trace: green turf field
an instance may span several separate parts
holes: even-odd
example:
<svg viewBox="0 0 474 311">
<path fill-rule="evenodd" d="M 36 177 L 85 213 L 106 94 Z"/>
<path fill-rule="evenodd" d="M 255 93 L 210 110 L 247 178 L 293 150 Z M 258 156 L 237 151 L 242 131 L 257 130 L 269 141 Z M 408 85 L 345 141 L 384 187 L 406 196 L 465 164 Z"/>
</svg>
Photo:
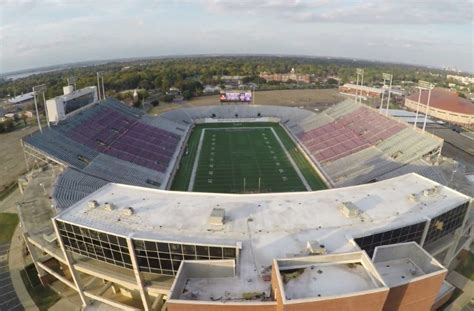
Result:
<svg viewBox="0 0 474 311">
<path fill-rule="evenodd" d="M 173 181 L 171 190 L 207 192 L 236 193 L 252 193 L 302 191 L 325 189 L 325 184 L 288 135 L 277 123 L 221 123 L 219 124 L 199 124 L 195 126 L 188 141 L 187 150 L 180 162 L 180 166 Z"/>
</svg>

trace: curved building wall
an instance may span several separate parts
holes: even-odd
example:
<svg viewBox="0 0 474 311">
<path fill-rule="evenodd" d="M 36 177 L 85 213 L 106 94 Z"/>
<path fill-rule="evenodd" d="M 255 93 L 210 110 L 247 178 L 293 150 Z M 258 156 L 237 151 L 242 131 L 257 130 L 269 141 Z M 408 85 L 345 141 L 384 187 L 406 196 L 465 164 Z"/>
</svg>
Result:
<svg viewBox="0 0 474 311">
<path fill-rule="evenodd" d="M 146 272 L 174 276 L 177 272 L 182 260 L 211 260 L 236 259 L 238 254 L 238 249 L 234 247 L 216 245 L 194 244 L 136 239 L 132 239 L 138 267 L 141 272 Z M 67 250 L 87 257 L 125 268 L 132 269 L 131 252 L 127 245 L 126 237 L 116 235 L 103 232 L 57 220 L 58 230 L 63 243 Z"/>
<path fill-rule="evenodd" d="M 459 113 L 440 109 L 429 106 L 428 115 L 445 121 L 470 127 L 474 126 L 474 115 L 468 114 Z M 417 111 L 419 108 L 419 112 L 424 114 L 426 111 L 426 104 L 420 103 L 418 108 L 418 102 L 411 100 L 407 98 L 405 101 L 405 106 L 414 111 Z"/>
</svg>

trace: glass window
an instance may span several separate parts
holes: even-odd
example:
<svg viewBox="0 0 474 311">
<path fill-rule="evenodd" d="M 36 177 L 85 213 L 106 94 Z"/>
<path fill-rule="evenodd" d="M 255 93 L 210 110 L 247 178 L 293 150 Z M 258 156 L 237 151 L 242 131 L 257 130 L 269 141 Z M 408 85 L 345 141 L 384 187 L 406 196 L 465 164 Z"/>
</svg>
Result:
<svg viewBox="0 0 474 311">
<path fill-rule="evenodd" d="M 172 270 L 171 260 L 162 260 L 164 259 L 160 260 L 162 269 L 168 270 Z"/>
<path fill-rule="evenodd" d="M 210 256 L 213 257 L 222 258 L 222 247 L 210 247 Z"/>
<path fill-rule="evenodd" d="M 236 249 L 234 248 L 223 248 L 224 253 L 223 256 L 225 258 L 235 258 L 236 256 Z"/>
<path fill-rule="evenodd" d="M 209 247 L 207 246 L 201 246 L 197 245 L 196 247 L 196 251 L 197 255 L 204 256 L 209 256 Z"/>
<path fill-rule="evenodd" d="M 182 254 L 182 248 L 181 244 L 173 244 L 171 243 L 169 244 L 170 250 L 171 253 L 175 253 Z"/>
<path fill-rule="evenodd" d="M 388 231 L 367 236 L 354 239 L 361 249 L 365 250 L 370 257 L 372 256 L 374 251 L 377 246 L 394 244 L 404 242 L 414 241 L 420 244 L 426 222 L 423 222 Z"/>
<path fill-rule="evenodd" d="M 169 248 L 168 243 L 162 243 L 158 242 L 157 244 L 158 248 L 158 251 L 168 253 L 170 252 Z"/>
<path fill-rule="evenodd" d="M 186 255 L 194 255 L 195 253 L 195 246 L 193 245 L 183 245 L 183 253 Z"/>
<path fill-rule="evenodd" d="M 145 247 L 147 251 L 156 251 L 156 244 L 155 242 L 145 241 Z"/>
<path fill-rule="evenodd" d="M 462 225 L 468 207 L 468 203 L 465 203 L 432 219 L 430 225 L 425 242 L 425 244 L 431 243 L 453 232 Z"/>
</svg>

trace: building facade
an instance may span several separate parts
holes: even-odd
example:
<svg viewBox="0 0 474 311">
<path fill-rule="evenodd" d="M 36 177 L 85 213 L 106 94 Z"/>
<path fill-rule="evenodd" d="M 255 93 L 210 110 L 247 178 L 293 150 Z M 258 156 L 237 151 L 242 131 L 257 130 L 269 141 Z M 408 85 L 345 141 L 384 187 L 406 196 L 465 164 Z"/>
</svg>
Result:
<svg viewBox="0 0 474 311">
<path fill-rule="evenodd" d="M 459 97 L 457 93 L 444 89 L 434 88 L 431 92 L 428 108 L 428 91 L 422 91 L 420 101 L 418 102 L 419 96 L 419 92 L 412 94 L 405 99 L 405 106 L 412 111 L 419 111 L 419 112 L 450 123 L 456 124 L 470 128 L 474 128 L 474 105 L 470 100 Z"/>
<path fill-rule="evenodd" d="M 382 89 L 360 85 L 359 85 L 348 83 L 345 84 L 339 87 L 339 89 L 340 93 L 349 95 L 354 96 L 360 96 L 368 98 L 378 98 L 380 97 L 382 93 Z"/>
<path fill-rule="evenodd" d="M 298 74 L 296 73 L 294 68 L 292 68 L 290 72 L 285 74 L 273 73 L 263 72 L 259 74 L 259 76 L 267 81 L 271 81 L 284 82 L 295 81 L 300 83 L 304 83 L 308 84 L 312 82 L 312 78 L 310 74 Z"/>
<path fill-rule="evenodd" d="M 442 291 L 447 266 L 460 250 L 472 241 L 471 198 L 416 174 L 409 174 L 372 184 L 313 192 L 238 195 L 226 194 L 174 192 L 119 184 L 108 184 L 54 216 L 48 228 L 35 233 L 28 227 L 26 214 L 22 216 L 24 237 L 41 279 L 46 283 L 52 276 L 77 292 L 84 306 L 96 301 L 117 309 L 172 310 L 361 310 L 427 310 L 450 294 Z"/>
</svg>

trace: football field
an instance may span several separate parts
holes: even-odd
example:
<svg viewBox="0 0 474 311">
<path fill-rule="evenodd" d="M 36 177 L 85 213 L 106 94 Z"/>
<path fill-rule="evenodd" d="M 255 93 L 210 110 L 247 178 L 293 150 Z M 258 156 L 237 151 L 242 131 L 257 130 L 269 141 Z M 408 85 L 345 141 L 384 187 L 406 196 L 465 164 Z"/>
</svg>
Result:
<svg viewBox="0 0 474 311">
<path fill-rule="evenodd" d="M 218 124 L 199 124 L 195 126 L 188 141 L 187 150 L 181 159 L 180 166 L 172 185 L 171 190 L 231 193 L 251 193 L 305 191 L 316 190 L 325 188 L 324 184 L 317 174 L 282 128 L 277 123 L 222 123 Z"/>
</svg>

